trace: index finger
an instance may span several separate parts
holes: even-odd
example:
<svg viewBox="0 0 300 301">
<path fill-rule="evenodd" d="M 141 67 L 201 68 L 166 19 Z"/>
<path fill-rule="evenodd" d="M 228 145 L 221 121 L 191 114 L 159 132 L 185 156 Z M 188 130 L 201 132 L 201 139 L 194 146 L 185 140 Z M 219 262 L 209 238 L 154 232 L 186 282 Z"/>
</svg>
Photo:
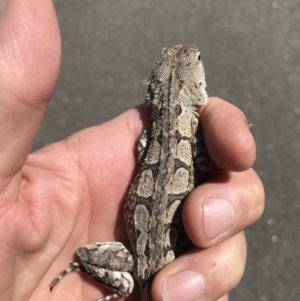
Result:
<svg viewBox="0 0 300 301">
<path fill-rule="evenodd" d="M 202 127 L 207 150 L 210 157 L 214 164 L 223 169 L 231 171 L 243 171 L 249 169 L 255 161 L 256 153 L 255 143 L 252 135 L 249 129 L 249 125 L 245 116 L 241 110 L 227 102 L 221 99 L 213 97 L 211 98 L 207 105 L 201 108 L 201 113 Z"/>
</svg>

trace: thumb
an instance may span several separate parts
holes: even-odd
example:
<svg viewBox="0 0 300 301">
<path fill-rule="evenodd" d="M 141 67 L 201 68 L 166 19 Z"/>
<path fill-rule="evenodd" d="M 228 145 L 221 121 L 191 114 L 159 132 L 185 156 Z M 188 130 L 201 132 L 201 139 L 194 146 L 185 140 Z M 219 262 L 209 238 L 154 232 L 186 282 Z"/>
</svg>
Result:
<svg viewBox="0 0 300 301">
<path fill-rule="evenodd" d="M 48 102 L 53 92 L 58 77 L 61 57 L 61 46 L 59 29 L 52 1 L 48 0 L 0 0 L 0 181 L 0 195 L 11 180 L 20 170 L 27 157 L 43 117 Z"/>
</svg>

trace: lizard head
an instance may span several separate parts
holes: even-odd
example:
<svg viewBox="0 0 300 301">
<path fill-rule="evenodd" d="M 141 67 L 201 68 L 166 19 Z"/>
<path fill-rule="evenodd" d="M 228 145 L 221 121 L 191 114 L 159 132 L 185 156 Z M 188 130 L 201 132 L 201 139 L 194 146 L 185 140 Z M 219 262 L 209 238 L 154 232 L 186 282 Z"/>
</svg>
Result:
<svg viewBox="0 0 300 301">
<path fill-rule="evenodd" d="M 146 99 L 146 102 L 155 104 L 159 102 L 156 96 L 164 94 L 163 91 L 170 91 L 172 94 L 172 87 L 180 87 L 180 93 L 186 105 L 198 106 L 206 104 L 208 100 L 206 89 L 206 85 L 204 69 L 199 51 L 197 47 L 192 45 L 176 45 L 178 46 L 168 47 L 162 49 L 160 58 L 152 70 L 149 81 L 148 91 Z"/>
</svg>

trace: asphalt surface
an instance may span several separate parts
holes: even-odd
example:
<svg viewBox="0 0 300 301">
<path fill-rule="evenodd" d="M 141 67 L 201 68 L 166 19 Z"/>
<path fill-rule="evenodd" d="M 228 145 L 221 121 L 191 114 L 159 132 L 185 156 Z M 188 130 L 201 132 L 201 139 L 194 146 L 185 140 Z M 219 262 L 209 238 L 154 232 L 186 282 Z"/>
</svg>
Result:
<svg viewBox="0 0 300 301">
<path fill-rule="evenodd" d="M 265 186 L 266 194 L 266 209 L 261 219 L 247 230 L 248 248 L 248 260 L 244 278 L 238 287 L 231 294 L 231 301 L 298 301 L 300 293 L 300 182 L 299 178 L 300 160 L 300 100 L 300 0 L 273 1 L 265 0 L 229 1 L 155 0 L 150 1 L 128 0 L 95 1 L 91 0 L 54 0 L 62 32 L 63 48 L 63 60 L 60 80 L 35 143 L 34 150 L 61 139 L 80 129 L 106 121 L 143 101 L 149 72 L 158 57 L 162 47 L 186 43 L 197 45 L 201 50 L 207 77 L 208 93 L 226 99 L 244 111 L 252 128 L 257 145 L 257 159 L 255 167 Z"/>
</svg>

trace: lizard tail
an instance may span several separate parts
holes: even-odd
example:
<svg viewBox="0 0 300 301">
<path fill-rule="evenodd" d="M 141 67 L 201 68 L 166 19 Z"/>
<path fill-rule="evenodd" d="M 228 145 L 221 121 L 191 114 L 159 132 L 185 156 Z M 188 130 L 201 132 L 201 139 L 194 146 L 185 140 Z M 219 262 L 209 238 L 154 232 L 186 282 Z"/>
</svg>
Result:
<svg viewBox="0 0 300 301">
<path fill-rule="evenodd" d="M 52 291 L 56 284 L 62 280 L 66 275 L 74 271 L 80 271 L 80 265 L 77 263 L 71 263 L 69 268 L 61 272 L 52 282 L 50 286 L 50 291 Z"/>
</svg>

